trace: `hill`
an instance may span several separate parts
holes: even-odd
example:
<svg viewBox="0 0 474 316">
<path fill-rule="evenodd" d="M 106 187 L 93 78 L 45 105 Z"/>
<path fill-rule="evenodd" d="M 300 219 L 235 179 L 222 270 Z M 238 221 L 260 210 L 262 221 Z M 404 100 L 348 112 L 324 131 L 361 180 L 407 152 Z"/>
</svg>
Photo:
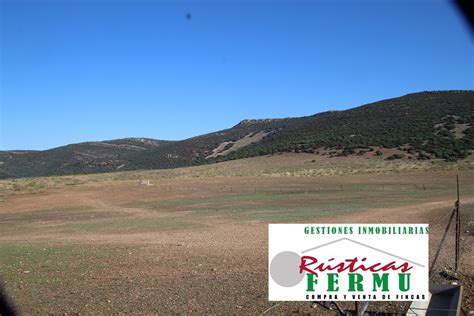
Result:
<svg viewBox="0 0 474 316">
<path fill-rule="evenodd" d="M 144 138 L 127 138 L 125 139 L 97 142 L 87 142 L 69 145 L 43 151 L 6 151 L 0 152 L 0 178 L 39 176 L 58 175 L 109 172 L 119 170 L 130 162 L 136 154 L 153 149 L 173 142 L 155 140 Z"/>
<path fill-rule="evenodd" d="M 232 128 L 179 141 L 163 141 L 144 138 L 130 138 L 118 140 L 75 144 L 43 151 L 8 151 L 0 152 L 0 178 L 58 175 L 106 172 L 121 170 L 162 169 L 188 166 L 283 152 L 303 152 L 334 156 L 362 155 L 371 152 L 373 156 L 383 156 L 383 152 L 378 148 L 397 148 L 396 153 L 383 158 L 388 159 L 432 159 L 455 160 L 466 158 L 474 148 L 474 91 L 439 91 L 415 93 L 400 97 L 381 101 L 342 111 L 331 111 L 304 117 L 294 118 L 254 120 L 243 120 Z"/>
</svg>

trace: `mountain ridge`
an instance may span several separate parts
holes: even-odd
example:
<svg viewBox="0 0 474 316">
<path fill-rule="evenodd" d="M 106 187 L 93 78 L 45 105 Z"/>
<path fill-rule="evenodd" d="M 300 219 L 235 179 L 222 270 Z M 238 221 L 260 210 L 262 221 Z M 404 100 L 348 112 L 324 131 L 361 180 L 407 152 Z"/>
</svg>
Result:
<svg viewBox="0 0 474 316">
<path fill-rule="evenodd" d="M 474 148 L 474 90 L 452 90 L 450 91 L 425 91 L 379 101 L 340 111 L 327 111 L 307 116 L 291 118 L 245 119 L 230 128 L 178 141 L 160 140 L 143 137 L 137 137 L 72 144 L 40 151 L 19 150 L 7 151 L 0 151 L 0 178 L 8 178 L 93 173 L 132 170 L 175 168 L 283 152 L 296 152 L 321 153 L 340 156 L 355 155 L 372 150 L 377 147 L 392 148 L 399 148 L 405 153 L 395 157 L 384 157 L 388 159 L 399 159 L 405 157 L 412 159 L 435 159 L 454 160 L 466 158 Z"/>
</svg>

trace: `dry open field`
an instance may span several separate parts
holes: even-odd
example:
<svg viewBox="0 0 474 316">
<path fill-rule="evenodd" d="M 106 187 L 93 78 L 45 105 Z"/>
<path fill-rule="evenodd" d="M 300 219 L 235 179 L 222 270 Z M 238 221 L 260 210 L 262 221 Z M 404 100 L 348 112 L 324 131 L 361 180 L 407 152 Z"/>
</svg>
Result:
<svg viewBox="0 0 474 316">
<path fill-rule="evenodd" d="M 0 277 L 19 310 L 25 314 L 38 313 L 166 313 L 259 314 L 273 305 L 267 301 L 267 224 L 284 222 L 427 223 L 432 225 L 430 243 L 432 257 L 456 198 L 455 175 L 459 173 L 461 182 L 462 246 L 461 282 L 466 286 L 463 307 L 466 311 L 473 310 L 474 252 L 473 247 L 474 215 L 474 164 L 472 160 L 459 163 L 396 161 L 356 158 L 328 158 L 305 154 L 284 154 L 174 170 L 130 172 L 97 175 L 56 177 L 0 181 Z M 273 309 L 269 313 L 317 313 L 308 303 L 284 303 Z M 437 269 L 453 267 L 453 239 L 449 238 Z M 383 304 L 385 311 L 396 311 L 400 305 Z M 150 180 L 151 185 L 140 184 L 141 180 Z"/>
</svg>

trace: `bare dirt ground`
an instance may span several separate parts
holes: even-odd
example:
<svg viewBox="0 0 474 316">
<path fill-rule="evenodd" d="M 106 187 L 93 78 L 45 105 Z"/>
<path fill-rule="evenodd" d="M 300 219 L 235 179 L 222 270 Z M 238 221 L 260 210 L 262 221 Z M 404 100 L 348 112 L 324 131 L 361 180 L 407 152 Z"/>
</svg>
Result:
<svg viewBox="0 0 474 316">
<path fill-rule="evenodd" d="M 313 157 L 299 155 L 287 166 L 275 156 L 273 163 L 261 159 L 234 162 L 212 166 L 161 172 L 143 172 L 109 175 L 20 180 L 0 183 L 0 235 L 0 277 L 19 310 L 24 314 L 43 313 L 133 313 L 260 314 L 274 305 L 267 298 L 267 224 L 283 222 L 332 223 L 430 223 L 430 257 L 434 256 L 455 200 L 455 174 L 460 173 L 462 222 L 460 283 L 464 285 L 463 309 L 468 312 L 474 309 L 473 293 L 474 263 L 473 235 L 474 227 L 474 173 L 468 170 L 457 172 L 448 166 L 442 170 L 390 164 L 384 173 L 383 165 L 355 161 L 351 164 L 365 171 L 346 173 L 340 171 L 355 169 L 330 160 L 314 168 Z M 282 303 L 268 312 L 279 314 L 336 314 L 305 303 Z M 435 271 L 449 270 L 454 267 L 454 233 L 451 228 Z M 369 308 L 391 312 L 400 311 L 400 304 L 384 303 Z M 139 179 L 150 179 L 151 186 L 140 185 Z M 319 170 L 323 175 L 305 174 L 309 169 Z M 254 174 L 260 168 L 262 174 Z"/>
</svg>

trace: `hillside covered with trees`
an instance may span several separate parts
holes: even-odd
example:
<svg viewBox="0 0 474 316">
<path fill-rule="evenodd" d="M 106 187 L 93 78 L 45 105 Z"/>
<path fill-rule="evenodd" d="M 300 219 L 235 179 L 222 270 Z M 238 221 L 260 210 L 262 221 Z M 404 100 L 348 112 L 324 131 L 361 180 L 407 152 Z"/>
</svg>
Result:
<svg viewBox="0 0 474 316">
<path fill-rule="evenodd" d="M 309 116 L 296 118 L 253 120 L 244 120 L 232 128 L 179 141 L 163 141 L 146 138 L 131 138 L 108 141 L 74 144 L 43 151 L 0 151 L 0 178 L 77 174 L 133 170 L 174 168 L 284 152 L 302 152 L 335 156 L 359 155 L 373 150 L 376 157 L 382 154 L 377 148 L 398 148 L 401 153 L 382 158 L 387 159 L 401 159 L 407 157 L 420 160 L 437 159 L 452 161 L 466 158 L 474 148 L 474 91 L 437 91 L 416 93 L 377 102 L 342 111 L 330 111 Z"/>
</svg>

